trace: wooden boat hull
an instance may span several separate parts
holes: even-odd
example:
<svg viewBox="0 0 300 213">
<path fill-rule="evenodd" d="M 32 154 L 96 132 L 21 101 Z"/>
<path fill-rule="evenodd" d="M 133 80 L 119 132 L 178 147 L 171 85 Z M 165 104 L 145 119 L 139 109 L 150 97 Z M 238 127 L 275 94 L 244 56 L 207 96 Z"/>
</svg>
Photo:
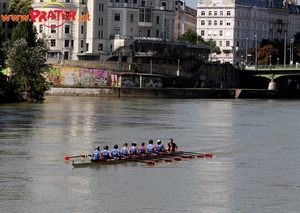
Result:
<svg viewBox="0 0 300 213">
<path fill-rule="evenodd" d="M 84 162 L 80 162 L 72 161 L 72 165 L 75 167 L 92 166 L 99 165 L 103 165 L 118 164 L 132 162 L 138 162 L 147 163 L 147 161 L 153 161 L 159 159 L 164 159 L 177 157 L 183 154 L 184 153 L 178 152 L 172 152 L 174 153 L 169 153 L 153 155 L 147 155 L 143 157 L 141 156 L 137 158 L 118 159 L 102 159 L 98 161 L 91 161 L 91 160 Z"/>
</svg>

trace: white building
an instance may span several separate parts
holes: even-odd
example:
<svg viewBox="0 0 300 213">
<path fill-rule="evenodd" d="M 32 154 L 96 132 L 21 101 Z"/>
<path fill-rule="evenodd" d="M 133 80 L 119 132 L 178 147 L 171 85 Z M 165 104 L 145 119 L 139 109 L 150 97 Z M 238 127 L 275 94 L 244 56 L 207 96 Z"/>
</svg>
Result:
<svg viewBox="0 0 300 213">
<path fill-rule="evenodd" d="M 34 10 L 46 11 L 48 16 L 50 11 L 59 10 L 72 10 L 66 14 L 72 16 L 73 11 L 77 12 L 76 19 L 78 20 L 79 16 L 83 15 L 84 21 L 64 20 L 57 20 L 53 17 L 43 22 L 35 22 L 39 35 L 45 34 L 49 37 L 50 43 L 50 50 L 47 57 L 57 60 L 69 59 L 74 60 L 82 59 L 87 60 L 99 60 L 100 56 L 103 61 L 108 60 L 113 54 L 124 55 L 130 55 L 132 48 L 131 44 L 138 39 L 150 39 L 156 40 L 173 39 L 173 35 L 175 11 L 175 0 L 80 0 L 34 0 L 33 7 Z M 53 28 L 60 25 L 60 27 Z"/>
<path fill-rule="evenodd" d="M 296 6 L 296 0 L 285 1 L 279 0 L 199 0 L 197 7 L 197 33 L 201 35 L 205 40 L 212 38 L 220 48 L 221 52 L 219 55 L 213 54 L 211 58 L 212 61 L 218 61 L 222 63 L 233 63 L 237 65 L 246 60 L 246 53 L 252 46 L 258 46 L 263 39 L 285 39 L 287 43 L 294 38 L 295 33 L 300 31 L 299 22 L 300 24 L 299 6 Z"/>
</svg>

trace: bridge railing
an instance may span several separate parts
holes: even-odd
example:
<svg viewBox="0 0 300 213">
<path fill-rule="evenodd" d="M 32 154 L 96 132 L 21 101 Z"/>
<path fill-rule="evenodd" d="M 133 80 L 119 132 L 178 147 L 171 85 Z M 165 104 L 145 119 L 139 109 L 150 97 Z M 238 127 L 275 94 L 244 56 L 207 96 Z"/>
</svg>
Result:
<svg viewBox="0 0 300 213">
<path fill-rule="evenodd" d="M 297 65 L 286 65 L 280 64 L 278 65 L 257 65 L 257 67 L 253 65 L 254 66 L 246 66 L 245 65 L 244 70 L 253 70 L 257 69 L 258 70 L 277 69 L 300 69 L 300 65 L 296 64 Z"/>
</svg>

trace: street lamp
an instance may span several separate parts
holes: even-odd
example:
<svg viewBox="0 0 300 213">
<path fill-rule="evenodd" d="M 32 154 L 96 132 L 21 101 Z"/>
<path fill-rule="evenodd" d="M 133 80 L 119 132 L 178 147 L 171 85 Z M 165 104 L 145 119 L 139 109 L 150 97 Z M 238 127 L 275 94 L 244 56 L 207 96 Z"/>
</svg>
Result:
<svg viewBox="0 0 300 213">
<path fill-rule="evenodd" d="M 248 38 L 246 38 L 246 58 L 245 59 L 247 64 L 248 58 Z"/>
<path fill-rule="evenodd" d="M 279 66 L 279 58 L 277 58 L 277 66 Z"/>
<path fill-rule="evenodd" d="M 179 76 L 180 71 L 179 67 L 180 61 L 180 59 L 178 59 L 178 63 L 177 76 Z"/>
<path fill-rule="evenodd" d="M 271 72 L 271 57 L 273 56 L 269 55 L 269 66 Z"/>
<path fill-rule="evenodd" d="M 257 71 L 257 35 L 254 35 L 255 39 L 255 44 L 256 48 L 255 55 L 255 67 Z"/>
<path fill-rule="evenodd" d="M 293 39 L 291 39 L 290 46 L 290 64 L 292 67 L 293 63 Z"/>
</svg>

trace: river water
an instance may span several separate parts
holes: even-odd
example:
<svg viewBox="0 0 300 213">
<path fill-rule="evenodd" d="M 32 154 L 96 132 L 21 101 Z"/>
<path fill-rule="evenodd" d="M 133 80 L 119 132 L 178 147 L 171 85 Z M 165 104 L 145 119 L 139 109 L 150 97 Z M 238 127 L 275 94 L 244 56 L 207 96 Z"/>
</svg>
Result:
<svg viewBox="0 0 300 213">
<path fill-rule="evenodd" d="M 183 212 L 223 213 L 260 212 L 299 212 L 300 194 L 300 150 L 299 143 L 300 117 L 298 100 L 216 100 L 194 99 L 126 99 L 90 97 L 61 97 L 49 96 L 44 103 L 0 104 L 0 212 L 65 212 L 69 213 L 96 212 L 106 213 L 121 212 L 162 212 L 166 213 Z M 213 158 L 197 158 L 192 160 L 169 163 L 159 163 L 154 166 L 148 166 L 142 163 L 134 163 L 78 168 L 73 168 L 70 162 L 64 162 L 64 155 L 90 154 L 95 146 L 109 145 L 111 149 L 115 143 L 121 147 L 123 142 L 138 142 L 161 139 L 165 145 L 171 136 L 178 145 L 180 150 L 205 153 L 213 153 Z M 75 159 L 80 162 L 84 159 Z"/>
</svg>

